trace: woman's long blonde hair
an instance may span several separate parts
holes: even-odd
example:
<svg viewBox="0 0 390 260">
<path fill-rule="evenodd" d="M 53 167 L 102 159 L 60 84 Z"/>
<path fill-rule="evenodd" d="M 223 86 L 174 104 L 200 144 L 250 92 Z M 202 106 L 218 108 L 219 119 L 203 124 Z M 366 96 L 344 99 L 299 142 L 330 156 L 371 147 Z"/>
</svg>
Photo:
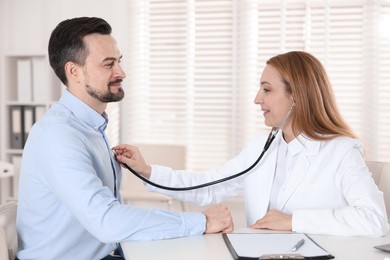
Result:
<svg viewBox="0 0 390 260">
<path fill-rule="evenodd" d="M 346 136 L 356 138 L 355 134 L 342 117 L 337 106 L 333 91 L 326 72 L 320 61 L 312 55 L 308 53 L 300 51 L 295 51 L 275 56 L 268 60 L 267 64 L 275 68 L 281 75 L 287 92 L 293 95 L 295 103 L 295 107 L 291 115 L 292 129 L 296 136 L 301 133 L 310 138 L 316 140 L 329 140 L 339 136 Z"/>
</svg>

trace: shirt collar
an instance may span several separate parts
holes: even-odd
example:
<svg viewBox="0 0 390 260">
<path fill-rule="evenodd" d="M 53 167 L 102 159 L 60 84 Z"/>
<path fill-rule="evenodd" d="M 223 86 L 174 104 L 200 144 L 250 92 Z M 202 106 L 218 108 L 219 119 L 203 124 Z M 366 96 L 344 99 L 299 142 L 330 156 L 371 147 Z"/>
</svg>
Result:
<svg viewBox="0 0 390 260">
<path fill-rule="evenodd" d="M 108 123 L 108 115 L 104 112 L 100 114 L 78 98 L 72 94 L 66 89 L 63 93 L 59 102 L 61 104 L 73 113 L 75 117 L 84 122 L 93 128 L 103 132 L 106 128 Z"/>
<path fill-rule="evenodd" d="M 322 141 L 316 140 L 311 139 L 303 134 L 301 134 L 295 139 L 294 140 L 294 146 L 300 147 L 299 150 L 296 152 L 298 152 L 303 149 L 308 156 L 312 156 L 316 155 L 319 151 L 321 146 Z M 294 151 L 296 151 L 295 149 L 297 149 L 299 148 L 295 148 L 294 147 Z"/>
<path fill-rule="evenodd" d="M 319 152 L 321 144 L 321 141 L 313 140 L 307 137 L 303 134 L 301 134 L 287 144 L 288 150 L 292 157 L 293 156 L 294 156 L 300 152 L 303 151 L 309 156 L 311 156 L 315 155 Z M 279 137 L 281 142 L 284 142 L 282 133 L 280 133 Z"/>
<path fill-rule="evenodd" d="M 294 138 L 292 141 L 287 144 L 289 153 L 293 156 L 294 156 L 302 150 L 304 149 L 304 143 L 300 142 L 300 136 L 297 137 L 299 138 Z M 285 142 L 284 140 L 281 142 Z"/>
</svg>

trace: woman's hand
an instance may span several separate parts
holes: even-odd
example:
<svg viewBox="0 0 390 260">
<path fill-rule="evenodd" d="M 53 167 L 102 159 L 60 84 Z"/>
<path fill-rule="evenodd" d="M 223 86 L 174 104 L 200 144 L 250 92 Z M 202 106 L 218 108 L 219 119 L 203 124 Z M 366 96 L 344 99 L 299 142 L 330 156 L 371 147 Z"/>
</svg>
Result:
<svg viewBox="0 0 390 260">
<path fill-rule="evenodd" d="M 127 165 L 135 171 L 143 176 L 147 178 L 150 178 L 151 172 L 151 166 L 146 163 L 138 147 L 133 146 L 125 144 L 121 144 L 123 145 L 118 145 L 112 148 L 112 150 L 114 150 L 116 154 L 116 158 L 121 164 L 125 164 Z"/>
<path fill-rule="evenodd" d="M 292 215 L 285 214 L 280 211 L 274 209 L 270 209 L 264 217 L 258 220 L 252 226 L 251 224 L 251 228 L 258 229 L 268 229 L 282 231 L 292 231 Z"/>
</svg>

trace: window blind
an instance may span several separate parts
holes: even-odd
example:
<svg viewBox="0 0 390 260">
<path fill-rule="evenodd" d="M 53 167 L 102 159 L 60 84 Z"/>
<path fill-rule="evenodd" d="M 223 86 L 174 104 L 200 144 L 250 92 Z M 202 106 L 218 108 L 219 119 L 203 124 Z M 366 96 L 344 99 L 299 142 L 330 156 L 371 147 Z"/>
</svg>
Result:
<svg viewBox="0 0 390 260">
<path fill-rule="evenodd" d="M 370 151 L 372 155 L 371 157 L 373 160 L 386 161 L 390 161 L 390 35 L 389 31 L 390 23 L 390 2 L 386 1 L 377 8 L 376 19 L 379 24 L 377 37 L 379 38 L 374 46 L 372 47 L 375 54 L 373 59 L 376 63 L 371 70 L 372 75 L 368 75 L 370 80 L 365 87 L 369 88 L 374 85 L 377 90 L 371 101 L 374 105 L 375 109 L 373 112 L 372 118 L 374 118 L 371 123 L 375 126 L 371 134 L 376 137 Z"/>
<path fill-rule="evenodd" d="M 293 50 L 306 50 L 319 58 L 327 70 L 342 114 L 360 136 L 367 148 L 367 159 L 389 161 L 390 155 L 390 70 L 390 40 L 388 34 L 381 32 L 380 26 L 390 16 L 390 3 L 386 1 L 319 1 L 296 0 L 292 1 L 220 0 L 151 0 L 147 1 L 130 1 L 129 14 L 128 62 L 125 67 L 127 72 L 126 99 L 121 104 L 121 143 L 171 143 L 182 144 L 187 147 L 187 169 L 202 170 L 219 165 L 239 152 L 255 132 L 266 130 L 261 110 L 252 102 L 259 87 L 260 76 L 266 60 L 277 54 Z"/>
<path fill-rule="evenodd" d="M 129 94 L 123 107 L 122 116 L 129 119 L 122 136 L 123 141 L 129 143 L 174 143 L 186 145 L 187 149 L 187 160 L 188 168 L 195 169 L 207 168 L 222 162 L 231 154 L 230 141 L 232 134 L 231 116 L 234 109 L 232 92 L 234 73 L 233 69 L 234 65 L 233 59 L 234 47 L 232 1 L 198 1 L 151 0 L 133 4 L 129 12 L 137 18 L 134 24 L 138 24 L 132 31 L 137 39 L 133 43 L 138 52 L 132 51 L 136 59 L 132 61 L 130 76 L 132 82 L 130 90 L 126 90 Z"/>
</svg>

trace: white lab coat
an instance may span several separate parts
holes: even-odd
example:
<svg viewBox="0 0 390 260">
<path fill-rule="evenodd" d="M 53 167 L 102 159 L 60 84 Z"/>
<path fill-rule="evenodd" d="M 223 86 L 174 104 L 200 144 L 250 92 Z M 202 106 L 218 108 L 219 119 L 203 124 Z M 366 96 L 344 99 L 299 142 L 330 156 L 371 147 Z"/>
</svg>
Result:
<svg viewBox="0 0 390 260">
<path fill-rule="evenodd" d="M 302 135 L 298 137 L 299 144 L 291 163 L 285 167 L 292 172 L 290 177 L 280 189 L 279 201 L 282 206 L 279 210 L 292 215 L 292 231 L 316 234 L 382 236 L 388 233 L 389 227 L 382 192 L 378 190 L 365 163 L 363 155 L 364 149 L 362 145 L 358 140 L 345 137 L 338 137 L 329 141 L 317 141 L 309 140 Z M 192 191 L 165 191 L 147 185 L 149 190 L 163 193 L 180 200 L 191 201 L 201 205 L 220 202 L 227 198 L 244 192 L 247 221 L 249 226 L 265 215 L 268 211 L 281 133 L 279 133 L 259 164 L 250 172 L 241 177 L 213 186 Z M 256 160 L 261 152 L 268 135 L 263 133 L 256 135 L 248 145 L 235 157 L 220 167 L 202 174 L 185 171 L 175 171 L 167 167 L 152 165 L 152 174 L 150 180 L 163 185 L 176 187 L 191 186 L 218 179 L 244 170 Z"/>
</svg>

